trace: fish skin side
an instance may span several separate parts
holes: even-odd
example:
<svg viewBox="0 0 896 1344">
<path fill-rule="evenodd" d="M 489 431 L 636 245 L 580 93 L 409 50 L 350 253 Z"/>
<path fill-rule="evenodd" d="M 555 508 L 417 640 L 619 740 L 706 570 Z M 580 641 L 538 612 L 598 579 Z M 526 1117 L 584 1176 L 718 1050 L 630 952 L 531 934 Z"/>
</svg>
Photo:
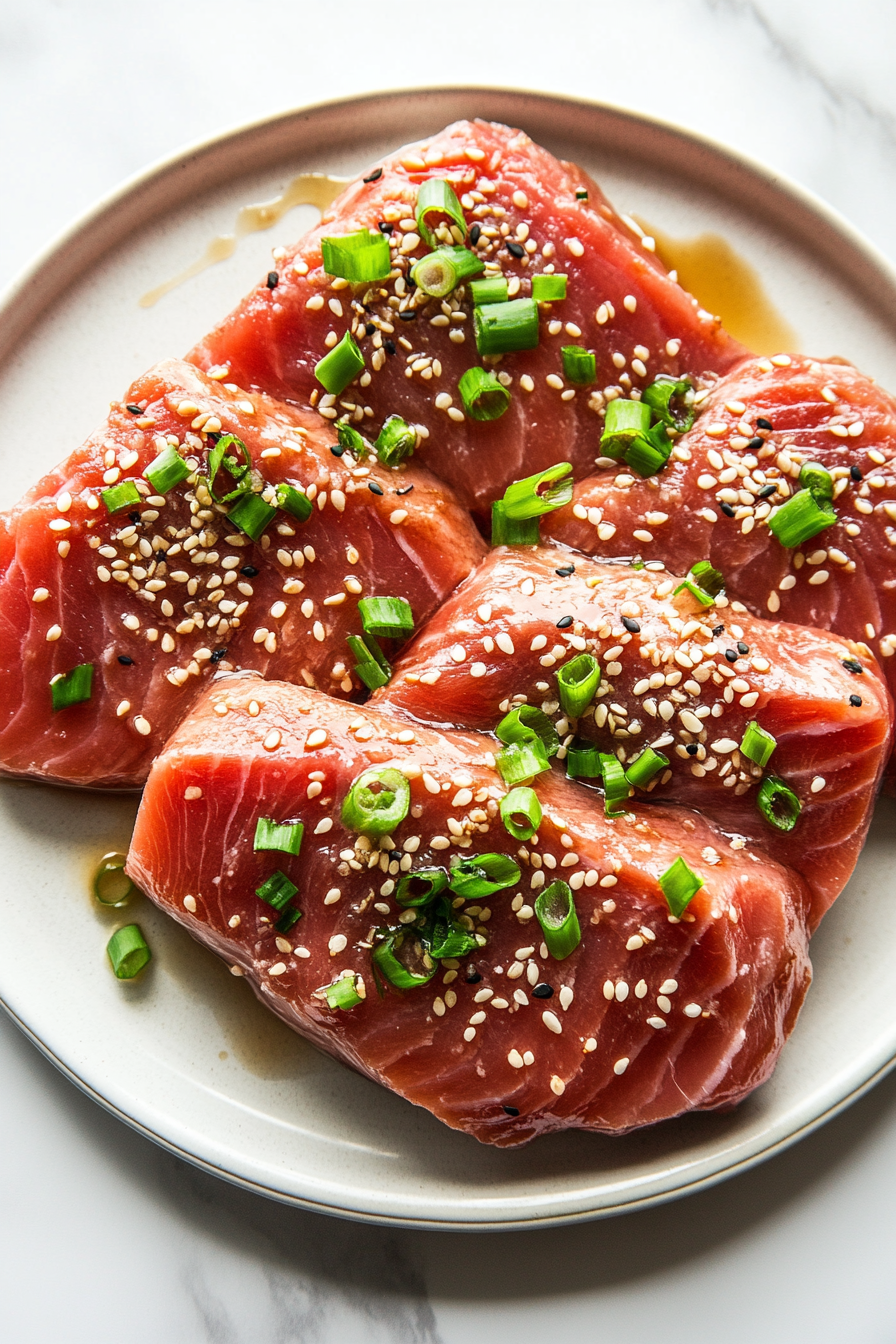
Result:
<svg viewBox="0 0 896 1344">
<path fill-rule="evenodd" d="M 874 659 L 862 657 L 863 675 L 856 677 L 842 663 L 857 656 L 853 644 L 822 631 L 758 618 L 726 604 L 704 609 L 687 593 L 673 594 L 680 580 L 670 574 L 592 561 L 558 548 L 501 547 L 495 549 L 443 605 L 397 660 L 391 682 L 373 695 L 373 704 L 422 724 L 492 731 L 518 696 L 550 713 L 562 741 L 576 732 L 629 763 L 649 744 L 670 758 L 671 779 L 660 773 L 649 795 L 704 812 L 721 830 L 747 836 L 775 859 L 801 873 L 813 893 L 813 927 L 843 889 L 859 857 L 892 741 L 892 703 Z M 737 751 L 748 725 L 755 720 L 778 742 L 765 771 L 783 778 L 803 807 L 795 829 L 783 834 L 764 821 L 755 803 L 762 771 Z M 560 707 L 555 674 L 582 651 L 594 655 L 603 670 L 601 684 L 587 714 L 571 725 Z M 861 682 L 862 704 L 850 705 L 850 696 Z M 725 651 L 737 654 L 740 642 L 749 652 L 729 662 Z M 555 572 L 572 564 L 576 573 L 563 577 Z M 687 756 L 686 744 L 698 744 L 699 755 Z M 575 621 L 563 630 L 556 623 L 572 615 Z M 626 630 L 624 618 L 641 629 Z"/>
<path fill-rule="evenodd" d="M 314 413 L 285 406 L 261 395 L 229 390 L 188 364 L 169 360 L 137 380 L 98 432 L 0 519 L 0 767 L 3 773 L 92 788 L 135 788 L 144 782 L 150 763 L 217 667 L 250 668 L 272 677 L 309 680 L 339 695 L 356 695 L 360 688 L 344 636 L 361 633 L 359 595 L 407 596 L 417 622 L 423 622 L 484 553 L 483 541 L 448 489 L 417 464 L 394 471 L 375 465 L 368 470 L 330 453 L 335 433 Z M 160 452 L 155 438 L 172 435 L 204 470 L 211 431 L 190 427 L 208 411 L 219 430 L 240 436 L 267 481 L 317 489 L 313 513 L 304 525 L 280 512 L 256 545 L 211 510 L 204 529 L 193 529 L 186 483 L 174 488 L 156 508 L 134 510 L 157 515 L 115 541 L 131 523 L 127 510 L 110 516 L 100 498 L 106 472 L 125 455 L 118 481 L 139 480 L 154 499 L 141 474 Z M 86 661 L 95 664 L 91 701 L 52 712 L 50 679 Z M 145 406 L 143 417 L 126 411 L 127 404 Z M 70 548 L 64 557 L 57 550 L 62 539 Z M 366 487 L 378 482 L 380 496 Z"/>
<path fill-rule="evenodd" d="M 483 515 L 511 481 L 568 459 L 578 479 L 590 473 L 598 456 L 605 388 L 646 387 L 658 373 L 723 372 L 742 357 L 745 350 L 687 295 L 609 204 L 598 186 L 574 164 L 560 161 L 517 129 L 478 120 L 455 122 L 428 141 L 405 147 L 381 162 L 382 175 L 373 183 L 353 181 L 312 229 L 279 261 L 275 289 L 265 280 L 187 356 L 205 369 L 226 364 L 234 381 L 303 405 L 322 391 L 313 369 L 326 352 L 325 338 L 353 328 L 366 360 L 366 373 L 324 410 L 335 419 L 350 401 L 359 428 L 377 431 L 387 416 L 397 414 L 429 431 L 418 458 L 452 486 L 463 503 Z M 533 274 L 552 268 L 568 277 L 566 300 L 541 307 L 539 347 L 506 355 L 494 367 L 510 379 L 511 406 L 501 419 L 483 423 L 465 417 L 457 380 L 478 360 L 468 291 L 452 305 L 406 289 L 410 266 L 429 250 L 415 229 L 415 204 L 419 185 L 436 177 L 450 180 L 465 207 L 465 221 L 495 234 L 482 234 L 475 250 L 528 298 Z M 322 268 L 321 239 L 377 226 L 392 221 L 393 278 L 378 285 L 335 289 Z M 563 379 L 561 346 L 577 343 L 597 355 L 594 386 L 578 388 Z M 382 338 L 398 343 L 394 355 L 374 348 Z M 599 323 L 597 312 L 608 303 L 616 315 Z M 636 347 L 644 347 L 643 374 L 638 371 Z M 521 259 L 507 251 L 508 241 L 525 253 Z M 451 402 L 437 409 L 435 400 L 443 393 Z M 576 189 L 588 191 L 588 201 L 576 201 Z M 376 323 L 380 333 L 365 334 L 366 323 Z M 354 296 L 367 310 L 348 307 Z M 415 314 L 414 320 L 402 321 L 400 311 Z M 625 373 L 613 361 L 624 358 Z"/>
<path fill-rule="evenodd" d="M 495 800 L 506 791 L 492 764 L 492 739 L 472 733 L 408 730 L 407 722 L 300 687 L 243 676 L 213 683 L 154 763 L 135 827 L 126 871 L 155 902 L 245 975 L 262 1002 L 321 1048 L 481 1141 L 509 1147 L 556 1129 L 581 1128 L 617 1133 L 699 1108 L 729 1107 L 769 1076 L 810 981 L 806 925 L 809 897 L 801 878 L 758 852 L 731 850 L 711 822 L 682 808 L 636 804 L 628 818 L 608 821 L 589 793 L 556 775 L 535 782 L 546 811 L 539 838 L 540 869 L 495 818 Z M 463 960 L 449 985 L 442 970 L 424 988 L 376 994 L 368 949 L 375 925 L 395 922 L 393 847 L 419 867 L 492 851 L 515 857 L 522 871 L 518 884 L 465 906 L 488 939 L 487 947 Z M 409 777 L 412 810 L 378 851 L 342 827 L 341 806 L 351 782 L 362 770 L 388 762 Z M 542 955 L 540 930 L 529 912 L 547 873 L 574 883 L 582 942 L 562 963 Z M 656 878 L 680 854 L 707 879 L 680 922 L 672 922 Z M 296 883 L 302 918 L 280 941 L 268 919 L 278 918 L 253 892 L 277 868 Z M 259 815 L 303 822 L 306 832 L 299 856 L 252 850 Z M 314 993 L 347 969 L 365 978 L 366 998 L 349 1012 L 330 1008 Z M 709 843 L 718 847 L 721 863 L 708 869 L 700 855 Z M 533 980 L 552 985 L 551 998 L 533 997 Z M 275 728 L 280 745 L 264 746 Z"/>
</svg>

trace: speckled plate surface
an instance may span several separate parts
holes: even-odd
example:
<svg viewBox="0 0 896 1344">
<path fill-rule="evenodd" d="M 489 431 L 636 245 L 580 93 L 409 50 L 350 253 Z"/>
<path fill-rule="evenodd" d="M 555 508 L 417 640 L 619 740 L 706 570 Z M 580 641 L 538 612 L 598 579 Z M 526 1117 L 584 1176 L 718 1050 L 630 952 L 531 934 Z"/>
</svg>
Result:
<svg viewBox="0 0 896 1344">
<path fill-rule="evenodd" d="M 621 1139 L 575 1133 L 552 1136 L 516 1152 L 489 1150 L 315 1051 L 257 1004 L 247 986 L 140 897 L 132 908 L 156 952 L 151 970 L 138 984 L 118 984 L 108 971 L 103 949 L 115 916 L 98 911 L 87 890 L 92 863 L 107 849 L 126 847 L 135 801 L 4 782 L 0 784 L 0 997 L 8 1013 L 76 1084 L 122 1119 L 190 1161 L 271 1197 L 349 1217 L 430 1227 L 509 1228 L 588 1219 L 674 1197 L 732 1174 L 784 1147 L 846 1105 L 891 1067 L 896 1051 L 896 897 L 892 804 L 882 803 L 855 876 L 811 946 L 817 980 L 773 1079 L 731 1115 L 697 1115 Z M 269 231 L 244 238 L 233 256 L 143 309 L 138 298 L 194 262 L 215 235 L 231 233 L 239 207 L 274 197 L 300 171 L 351 174 L 392 148 L 463 116 L 482 116 L 518 125 L 557 154 L 576 159 L 599 179 L 617 206 L 678 237 L 718 231 L 755 267 L 806 351 L 847 356 L 886 385 L 896 389 L 896 276 L 884 260 L 828 208 L 773 174 L 699 137 L 617 108 L 493 88 L 385 93 L 287 113 L 197 146 L 128 182 L 66 233 L 8 293 L 0 306 L 0 506 L 6 507 L 99 423 L 109 401 L 156 359 L 183 352 L 242 296 L 268 266 L 271 248 L 294 239 L 318 217 L 310 207 L 297 207 Z"/>
</svg>

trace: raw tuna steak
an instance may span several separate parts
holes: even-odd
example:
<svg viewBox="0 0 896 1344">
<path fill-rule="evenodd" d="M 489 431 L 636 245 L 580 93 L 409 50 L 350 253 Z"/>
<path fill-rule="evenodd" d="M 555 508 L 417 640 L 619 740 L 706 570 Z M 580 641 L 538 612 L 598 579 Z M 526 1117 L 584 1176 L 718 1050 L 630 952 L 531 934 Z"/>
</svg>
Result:
<svg viewBox="0 0 896 1344">
<path fill-rule="evenodd" d="M 462 121 L 425 142 L 405 147 L 348 187 L 328 212 L 245 301 L 190 353 L 206 370 L 225 366 L 236 383 L 302 404 L 317 404 L 328 418 L 344 417 L 375 433 L 393 413 L 421 427 L 420 459 L 453 487 L 467 507 L 483 511 L 511 480 L 569 459 L 579 478 L 592 471 L 597 455 L 605 387 L 614 395 L 648 384 L 659 372 L 726 370 L 745 352 L 678 286 L 589 178 L 572 164 L 559 161 L 519 131 L 481 121 Z M 479 365 L 468 281 L 438 299 L 409 284 L 410 268 L 430 250 L 418 230 L 415 214 L 419 187 L 434 180 L 448 181 L 463 207 L 461 225 L 444 216 L 435 244 L 466 244 L 487 268 L 482 275 L 506 278 L 509 299 L 530 299 L 535 274 L 567 276 L 566 298 L 540 306 L 537 347 L 504 355 L 493 362 L 511 396 L 502 418 L 480 423 L 466 415 L 457 383 L 466 370 Z M 392 268 L 381 282 L 351 286 L 323 270 L 321 239 L 381 228 L 389 233 Z M 324 394 L 314 369 L 332 342 L 351 331 L 367 367 L 341 395 Z M 594 377 L 583 387 L 565 377 L 561 347 L 576 344 L 596 356 Z"/>
<path fill-rule="evenodd" d="M 191 706 L 214 667 L 250 667 L 270 676 L 295 678 L 345 696 L 357 689 L 345 634 L 361 634 L 358 596 L 402 594 L 421 623 L 476 563 L 485 549 L 471 521 L 446 488 L 419 466 L 393 471 L 332 456 L 333 432 L 318 416 L 215 382 L 185 362 L 161 364 L 132 386 L 124 402 L 114 404 L 105 425 L 0 520 L 0 764 L 2 771 L 74 785 L 123 788 L 142 785 L 151 760 Z M 247 447 L 255 490 L 288 484 L 303 490 L 307 521 L 275 509 L 257 542 L 228 520 L 228 512 L 247 497 L 216 505 L 197 480 L 221 434 L 235 434 Z M 54 711 L 52 680 L 87 664 L 93 668 L 89 697 Z M 144 473 L 166 448 L 179 482 L 159 496 Z M 221 498 L 235 479 L 222 468 L 214 492 Z M 105 492 L 123 488 L 133 501 L 110 513 L 119 500 Z M 243 451 L 231 445 L 232 459 L 242 471 Z"/>
<path fill-rule="evenodd" d="M 482 1141 L 509 1146 L 566 1126 L 619 1132 L 691 1110 L 734 1104 L 769 1075 L 808 986 L 807 893 L 799 877 L 749 847 L 738 849 L 708 820 L 683 808 L 636 803 L 625 817 L 608 821 L 596 796 L 553 773 L 535 782 L 545 814 L 529 845 L 511 839 L 497 813 L 505 788 L 492 763 L 493 740 L 477 734 L 410 729 L 406 721 L 295 686 L 229 676 L 213 684 L 153 765 L 138 818 L 127 870 L 152 898 L 247 978 L 263 1002 L 320 1047 Z M 487 897 L 453 898 L 454 929 L 482 946 L 444 958 L 427 984 L 403 991 L 375 981 L 371 959 L 388 929 L 404 931 L 405 963 L 425 975 L 424 947 L 435 947 L 433 928 L 398 903 L 401 879 L 423 868 L 444 868 L 488 853 L 510 857 L 520 870 Z M 410 792 L 403 821 L 395 811 L 389 834 L 361 835 L 342 821 L 346 795 L 368 769 L 396 770 Z M 561 961 L 549 955 L 531 902 L 558 876 L 570 884 L 581 932 L 579 944 Z M 706 881 L 677 920 L 671 914 L 657 880 L 679 856 Z M 298 854 L 254 847 L 259 819 L 304 832 Z M 279 872 L 274 884 L 287 895 L 275 908 L 254 894 Z M 331 1006 L 327 993 L 344 996 L 345 1007 Z"/>
<path fill-rule="evenodd" d="M 707 610 L 668 573 L 594 562 L 554 548 L 496 548 L 431 619 L 397 663 L 391 683 L 375 694 L 376 705 L 433 726 L 493 730 L 505 713 L 523 702 L 540 708 L 554 721 L 564 749 L 578 732 L 629 767 L 648 745 L 668 758 L 668 768 L 658 771 L 646 786 L 653 798 L 666 798 L 707 813 L 723 830 L 746 836 L 802 875 L 813 893 L 813 923 L 819 919 L 847 882 L 862 846 L 891 739 L 891 700 L 873 659 L 859 656 L 853 644 L 818 630 L 758 619 L 724 597 Z M 557 684 L 565 666 L 586 653 L 601 667 L 601 682 L 578 720 L 565 715 Z M 781 777 L 799 800 L 802 809 L 794 829 L 784 834 L 760 814 L 756 797 L 764 775 Z M 753 722 L 775 740 L 765 768 L 738 749 Z"/>
</svg>

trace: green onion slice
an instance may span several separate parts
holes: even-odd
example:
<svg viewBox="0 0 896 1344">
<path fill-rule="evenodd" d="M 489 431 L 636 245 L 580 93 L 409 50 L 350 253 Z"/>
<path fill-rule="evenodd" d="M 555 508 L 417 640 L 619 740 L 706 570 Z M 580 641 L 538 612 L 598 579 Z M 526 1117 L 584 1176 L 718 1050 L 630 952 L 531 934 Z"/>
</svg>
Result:
<svg viewBox="0 0 896 1344">
<path fill-rule="evenodd" d="M 91 699 L 94 667 L 93 663 L 85 663 L 77 666 L 66 673 L 57 674 L 50 681 L 52 708 L 54 712 Z"/>
<path fill-rule="evenodd" d="M 531 787 L 522 786 L 514 788 L 500 801 L 500 815 L 505 828 L 514 839 L 527 842 L 537 831 L 542 819 L 543 811 L 536 793 Z"/>
<path fill-rule="evenodd" d="M 775 828 L 786 833 L 793 830 L 801 811 L 801 804 L 797 796 L 786 784 L 783 780 L 775 776 L 768 776 L 763 781 L 757 794 L 757 806 L 764 819 Z"/>
<path fill-rule="evenodd" d="M 233 434 L 225 434 L 220 437 L 208 455 L 206 484 L 212 499 L 217 503 L 228 502 L 251 490 L 252 484 L 251 470 L 252 464 L 249 452 L 244 442 Z M 215 484 L 218 473 L 222 465 L 230 474 L 236 483 L 236 488 L 220 496 L 216 491 Z M 227 451 L 236 448 L 242 454 L 243 462 Z"/>
<path fill-rule="evenodd" d="M 673 596 L 676 596 L 683 592 L 688 592 L 702 607 L 709 607 L 714 605 L 714 597 L 703 589 L 691 579 L 686 579 L 673 590 Z"/>
<path fill-rule="evenodd" d="M 483 944 L 483 939 L 472 933 L 454 918 L 450 901 L 443 897 L 437 901 L 433 910 L 430 924 L 424 931 L 422 936 L 430 954 L 436 961 L 447 958 L 456 959 L 464 956 Z"/>
<path fill-rule="evenodd" d="M 605 797 L 605 815 L 610 816 L 619 815 L 620 811 L 624 811 L 624 804 L 629 795 L 629 784 L 622 766 L 618 759 L 613 754 L 601 753 L 600 757 Z"/>
<path fill-rule="evenodd" d="M 354 669 L 359 678 L 371 691 L 387 684 L 391 676 L 391 666 L 383 654 L 374 636 L 368 635 L 362 638 L 354 635 L 346 636 L 346 641 L 353 655 L 357 660 Z"/>
<path fill-rule="evenodd" d="M 566 299 L 567 285 L 567 276 L 563 274 L 540 274 L 532 277 L 532 297 L 537 303 L 559 301 Z"/>
<path fill-rule="evenodd" d="M 448 884 L 454 893 L 466 900 L 488 896 L 516 884 L 520 877 L 520 868 L 513 860 L 502 854 L 491 852 L 462 860 L 451 869 Z"/>
<path fill-rule="evenodd" d="M 335 346 L 315 365 L 314 375 L 328 394 L 339 396 L 357 375 L 361 373 L 365 366 L 364 357 L 349 331 L 346 332 L 340 342 Z"/>
<path fill-rule="evenodd" d="M 491 546 L 506 545 L 538 545 L 540 541 L 540 523 L 538 517 L 520 519 L 507 517 L 504 501 L 500 500 L 492 504 Z"/>
<path fill-rule="evenodd" d="M 525 783 L 551 768 L 546 751 L 540 739 L 534 736 L 531 740 L 516 742 L 504 748 L 496 757 L 496 766 L 507 786 L 512 788 L 519 784 Z"/>
<path fill-rule="evenodd" d="M 404 597 L 369 597 L 359 599 L 358 608 L 365 633 L 378 637 L 405 638 L 412 633 L 414 626 L 414 619 L 411 607 Z"/>
<path fill-rule="evenodd" d="M 257 541 L 276 515 L 277 509 L 265 501 L 260 494 L 246 493 L 240 496 L 231 506 L 227 516 L 229 523 L 237 527 L 252 539 Z"/>
<path fill-rule="evenodd" d="M 658 879 L 659 885 L 672 915 L 680 919 L 692 899 L 704 884 L 704 880 L 692 871 L 682 857 L 678 856 L 666 871 Z"/>
<path fill-rule="evenodd" d="M 398 415 L 391 415 L 386 420 L 375 442 L 375 449 L 379 460 L 387 466 L 394 468 L 413 453 L 417 442 L 417 431 Z"/>
<path fill-rule="evenodd" d="M 691 567 L 688 577 L 692 580 L 706 593 L 713 597 L 717 597 L 725 589 L 725 580 L 723 574 L 707 560 L 695 562 Z"/>
<path fill-rule="evenodd" d="M 548 757 L 555 755 L 559 747 L 559 738 L 552 722 L 539 708 L 528 705 L 523 705 L 511 711 L 500 721 L 495 730 L 496 736 L 506 744 L 531 741 L 535 738 L 539 739 Z"/>
<path fill-rule="evenodd" d="M 625 772 L 625 777 L 631 786 L 643 788 L 657 775 L 669 766 L 669 758 L 647 746 L 634 761 L 630 762 Z"/>
<path fill-rule="evenodd" d="M 302 823 L 298 822 L 279 823 L 269 818 L 259 817 L 257 821 L 253 847 L 254 851 L 278 851 L 298 855 L 301 847 L 304 828 Z"/>
<path fill-rule="evenodd" d="M 483 279 L 474 280 L 469 283 L 469 290 L 474 306 L 480 306 L 484 304 L 505 302 L 508 297 L 508 281 L 502 276 L 494 276 Z"/>
<path fill-rule="evenodd" d="M 277 931 L 281 933 L 287 933 L 303 916 L 303 912 L 293 907 L 287 907 L 279 920 L 276 921 L 274 926 Z"/>
<path fill-rule="evenodd" d="M 338 1009 L 347 1011 L 355 1007 L 364 1000 L 364 994 L 359 993 L 360 977 L 354 972 L 342 976 L 324 988 L 326 1001 L 329 1007 L 334 1010 Z"/>
<path fill-rule="evenodd" d="M 692 427 L 695 418 L 693 408 L 683 400 L 691 390 L 692 385 L 689 379 L 676 379 L 668 375 L 660 374 L 654 383 L 642 391 L 642 402 L 647 404 L 659 421 L 680 433 L 684 433 Z"/>
<path fill-rule="evenodd" d="M 752 721 L 747 726 L 740 744 L 740 752 L 753 762 L 762 768 L 767 764 L 777 745 L 775 737 L 762 728 L 756 721 Z"/>
<path fill-rule="evenodd" d="M 445 869 L 434 867 L 427 867 L 404 875 L 400 878 L 396 889 L 395 898 L 398 904 L 406 908 L 426 906 L 448 887 L 449 875 Z"/>
<path fill-rule="evenodd" d="M 416 262 L 411 271 L 411 277 L 422 292 L 437 298 L 445 297 L 469 276 L 480 274 L 485 266 L 480 257 L 465 247 L 441 247 Z"/>
<path fill-rule="evenodd" d="M 391 270 L 391 257 L 388 237 L 380 232 L 359 231 L 342 236 L 321 238 L 321 246 L 324 269 L 328 275 L 344 278 L 355 284 L 363 284 L 386 278 Z"/>
<path fill-rule="evenodd" d="M 808 489 L 818 504 L 823 507 L 832 505 L 833 497 L 833 480 L 831 474 L 820 463 L 808 462 L 801 467 L 799 475 L 799 486 Z"/>
<path fill-rule="evenodd" d="M 769 516 L 768 527 L 784 547 L 789 549 L 795 547 L 836 523 L 837 515 L 833 509 L 819 503 L 809 489 L 801 489 Z"/>
<path fill-rule="evenodd" d="M 348 829 L 371 836 L 389 835 L 407 816 L 410 806 L 410 786 L 404 775 L 392 768 L 376 767 L 363 772 L 353 781 L 342 807 L 342 822 Z"/>
<path fill-rule="evenodd" d="M 500 418 L 510 406 L 511 394 L 499 381 L 494 372 L 477 367 L 473 367 L 466 370 L 459 380 L 458 386 L 463 402 L 465 413 L 472 419 L 478 421 L 490 421 Z"/>
<path fill-rule="evenodd" d="M 564 960 L 576 949 L 581 941 L 581 931 L 572 890 L 566 882 L 558 880 L 552 883 L 541 892 L 535 902 L 535 913 L 550 955 L 556 960 Z"/>
<path fill-rule="evenodd" d="M 400 930 L 388 935 L 376 944 L 371 954 L 374 966 L 389 983 L 400 989 L 413 989 L 428 983 L 436 972 L 437 965 L 417 933 Z"/>
<path fill-rule="evenodd" d="M 572 465 L 567 462 L 559 462 L 541 472 L 514 482 L 506 489 L 503 499 L 504 510 L 507 517 L 513 519 L 527 519 L 544 515 L 569 503 L 573 495 Z"/>
<path fill-rule="evenodd" d="M 606 406 L 605 425 L 600 442 L 601 455 L 618 460 L 624 459 L 629 448 L 636 439 L 645 435 L 649 431 L 651 418 L 650 407 L 642 401 L 634 401 L 617 397 Z"/>
<path fill-rule="evenodd" d="M 139 926 L 134 923 L 123 927 L 116 931 L 109 940 L 106 950 L 115 975 L 122 980 L 132 979 L 151 961 L 151 952 Z"/>
<path fill-rule="evenodd" d="M 656 425 L 643 436 L 637 437 L 630 445 L 626 453 L 625 460 L 630 469 L 645 479 L 662 471 L 667 463 L 673 447 L 663 425 Z"/>
<path fill-rule="evenodd" d="M 358 461 L 363 461 L 370 454 L 371 446 L 367 439 L 358 431 L 346 422 L 339 422 L 336 426 L 338 444 L 345 450 L 350 451 Z"/>
<path fill-rule="evenodd" d="M 584 386 L 593 383 L 596 378 L 596 355 L 580 346 L 570 345 L 561 348 L 564 377 L 571 383 Z"/>
<path fill-rule="evenodd" d="M 556 674 L 559 699 L 564 712 L 568 717 L 579 718 L 593 698 L 601 682 L 601 670 L 594 656 L 588 653 L 582 653 L 563 666 Z"/>
<path fill-rule="evenodd" d="M 601 754 L 598 748 L 590 744 L 578 742 L 571 745 L 567 751 L 566 761 L 567 775 L 572 778 L 596 779 L 602 776 Z"/>
<path fill-rule="evenodd" d="M 119 852 L 110 852 L 103 856 L 94 874 L 93 881 L 93 892 L 98 902 L 104 906 L 117 908 L 123 906 L 138 889 L 124 871 L 127 856 Z"/>
<path fill-rule="evenodd" d="M 101 497 L 110 515 L 143 503 L 142 497 L 133 481 L 126 481 L 101 491 Z"/>
<path fill-rule="evenodd" d="M 445 216 L 466 237 L 466 221 L 459 201 L 450 183 L 442 179 L 430 179 L 419 187 L 416 205 L 416 218 L 417 230 L 430 247 L 434 247 L 438 244 L 429 222 L 432 217 Z"/>
<path fill-rule="evenodd" d="M 283 911 L 299 890 L 281 870 L 275 870 L 256 891 L 256 896 L 279 911 Z"/>
<path fill-rule="evenodd" d="M 537 304 L 533 298 L 521 298 L 498 303 L 484 304 L 474 308 L 473 321 L 477 348 L 481 356 L 491 356 L 536 348 L 539 342 L 539 321 Z"/>
<path fill-rule="evenodd" d="M 144 475 L 151 485 L 155 493 L 162 496 L 184 480 L 191 474 L 191 470 L 177 450 L 170 444 L 145 468 Z"/>
<path fill-rule="evenodd" d="M 313 512 L 313 504 L 304 491 L 298 489 L 287 483 L 281 483 L 276 490 L 276 502 L 278 508 L 288 513 L 300 522 L 306 522 Z"/>
</svg>

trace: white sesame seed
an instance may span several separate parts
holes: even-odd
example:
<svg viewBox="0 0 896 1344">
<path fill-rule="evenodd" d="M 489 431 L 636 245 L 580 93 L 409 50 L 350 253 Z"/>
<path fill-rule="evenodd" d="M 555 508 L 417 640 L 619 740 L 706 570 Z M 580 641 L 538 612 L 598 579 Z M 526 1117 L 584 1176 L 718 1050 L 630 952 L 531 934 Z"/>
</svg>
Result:
<svg viewBox="0 0 896 1344">
<path fill-rule="evenodd" d="M 810 787 L 810 791 L 814 794 L 823 790 L 826 785 L 825 777 L 817 776 L 813 778 Z"/>
<path fill-rule="evenodd" d="M 195 913 L 197 906 L 195 898 L 192 895 L 188 894 L 183 897 L 183 905 L 190 913 Z"/>
<path fill-rule="evenodd" d="M 282 736 L 279 730 L 273 729 L 264 737 L 263 746 L 265 750 L 272 751 L 279 747 L 282 739 Z"/>
<path fill-rule="evenodd" d="M 638 950 L 643 947 L 644 941 L 642 937 L 638 935 L 632 935 L 627 941 L 626 946 L 626 950 L 631 951 Z"/>
<path fill-rule="evenodd" d="M 700 1016 L 702 1011 L 701 1006 L 692 1002 L 685 1005 L 683 1011 L 685 1015 L 690 1018 L 696 1018 Z"/>
<path fill-rule="evenodd" d="M 510 1050 L 507 1057 L 508 1062 L 513 1068 L 518 1069 L 524 1067 L 524 1061 L 522 1056 L 515 1048 Z"/>
<path fill-rule="evenodd" d="M 496 644 L 499 649 L 506 654 L 513 655 L 515 651 L 513 641 L 507 633 L 501 631 L 496 638 Z"/>
<path fill-rule="evenodd" d="M 344 951 L 347 945 L 347 937 L 343 934 L 335 934 L 329 939 L 328 944 L 329 953 L 332 957 Z"/>
<path fill-rule="evenodd" d="M 46 634 L 46 642 L 53 642 L 59 639 L 62 634 L 62 628 L 57 624 L 53 624 L 48 630 Z"/>
<path fill-rule="evenodd" d="M 184 799 L 190 801 L 202 798 L 203 792 L 201 788 L 197 786 L 188 786 L 184 792 Z"/>
<path fill-rule="evenodd" d="M 665 1019 L 655 1016 L 647 1017 L 647 1024 L 658 1030 L 664 1028 L 666 1025 Z"/>
<path fill-rule="evenodd" d="M 551 1010 L 545 1010 L 542 1015 L 542 1020 L 544 1024 L 549 1030 L 555 1034 L 562 1034 L 562 1024 L 556 1015 Z"/>
<path fill-rule="evenodd" d="M 635 296 L 631 295 L 627 295 L 624 297 L 623 304 L 624 308 L 630 313 L 634 313 L 637 309 L 637 300 Z"/>
<path fill-rule="evenodd" d="M 149 735 L 151 731 L 151 725 L 145 717 L 139 715 L 134 718 L 134 727 L 139 734 L 145 736 Z"/>
<path fill-rule="evenodd" d="M 629 1057 L 621 1057 L 613 1064 L 613 1069 L 615 1075 L 620 1076 L 625 1073 L 630 1063 Z"/>
</svg>

